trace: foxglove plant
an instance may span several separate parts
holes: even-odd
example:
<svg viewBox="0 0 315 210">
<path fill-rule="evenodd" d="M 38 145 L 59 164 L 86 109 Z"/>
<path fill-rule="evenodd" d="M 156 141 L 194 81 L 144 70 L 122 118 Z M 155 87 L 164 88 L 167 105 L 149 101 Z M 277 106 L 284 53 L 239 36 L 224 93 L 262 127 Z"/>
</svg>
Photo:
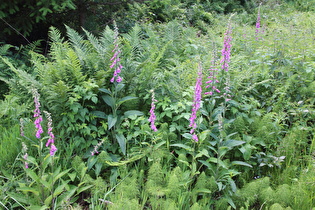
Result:
<svg viewBox="0 0 315 210">
<path fill-rule="evenodd" d="M 122 80 L 122 78 L 118 75 L 120 74 L 123 67 L 120 63 L 120 59 L 119 54 L 120 56 L 121 51 L 119 48 L 118 42 L 119 40 L 119 35 L 118 28 L 116 24 L 116 22 L 114 22 L 114 29 L 115 35 L 114 42 L 115 46 L 112 52 L 114 53 L 111 59 L 109 60 L 113 62 L 112 63 L 110 66 L 111 69 L 115 69 L 114 70 L 113 76 L 110 81 L 113 83 L 114 82 L 120 83 Z"/>
<path fill-rule="evenodd" d="M 189 127 L 191 127 L 190 134 L 192 134 L 192 139 L 196 141 L 197 142 L 199 141 L 198 137 L 195 132 L 195 130 L 197 127 L 196 119 L 197 117 L 197 112 L 199 109 L 201 105 L 202 93 L 202 68 L 200 63 L 199 62 L 198 69 L 198 76 L 196 80 L 194 97 L 192 111 L 190 119 L 189 118 L 190 122 Z"/>
<path fill-rule="evenodd" d="M 151 126 L 150 126 L 153 131 L 156 132 L 157 130 L 157 129 L 155 125 L 156 116 L 154 110 L 155 112 L 155 102 L 157 102 L 157 100 L 155 98 L 154 90 L 151 90 L 152 93 L 151 104 L 150 114 L 149 121 L 151 124 Z"/>
<path fill-rule="evenodd" d="M 124 113 L 119 110 L 122 104 L 128 101 L 136 99 L 138 97 L 130 96 L 121 97 L 121 92 L 125 85 L 122 81 L 122 77 L 119 75 L 123 67 L 120 63 L 120 58 L 119 56 L 121 52 L 119 48 L 118 29 L 116 23 L 114 22 L 115 32 L 114 43 L 115 47 L 113 51 L 114 55 L 111 59 L 112 63 L 109 68 L 114 69 L 113 76 L 109 82 L 113 83 L 111 90 L 104 88 L 98 88 L 102 92 L 106 94 L 102 96 L 103 101 L 110 107 L 111 113 L 107 114 L 101 111 L 103 113 L 107 115 L 108 129 L 111 135 L 112 142 L 117 141 L 123 154 L 126 155 L 126 144 L 127 142 L 122 130 L 119 127 L 124 119 L 130 115 L 134 115 L 139 116 L 144 114 L 139 111 L 133 110 L 125 111 Z M 94 156 L 97 150 L 90 154 Z"/>
</svg>

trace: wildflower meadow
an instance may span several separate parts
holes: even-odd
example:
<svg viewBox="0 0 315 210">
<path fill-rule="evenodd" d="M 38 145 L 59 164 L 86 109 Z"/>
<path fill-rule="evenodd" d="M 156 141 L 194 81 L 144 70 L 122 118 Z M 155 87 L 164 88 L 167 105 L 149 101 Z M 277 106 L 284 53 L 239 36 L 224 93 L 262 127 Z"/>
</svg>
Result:
<svg viewBox="0 0 315 210">
<path fill-rule="evenodd" d="M 131 2 L 123 15 L 114 16 L 96 32 L 83 28 L 76 30 L 72 25 L 64 25 L 62 29 L 50 25 L 46 48 L 34 43 L 18 46 L 0 42 L 0 153 L 0 209 L 96 209 L 130 210 L 147 209 L 158 210 L 177 209 L 182 210 L 229 209 L 304 210 L 315 209 L 315 54 L 314 7 L 307 7 L 298 1 L 249 1 L 245 4 L 234 4 L 232 9 L 218 1 L 170 1 L 162 0 L 145 4 Z"/>
</svg>

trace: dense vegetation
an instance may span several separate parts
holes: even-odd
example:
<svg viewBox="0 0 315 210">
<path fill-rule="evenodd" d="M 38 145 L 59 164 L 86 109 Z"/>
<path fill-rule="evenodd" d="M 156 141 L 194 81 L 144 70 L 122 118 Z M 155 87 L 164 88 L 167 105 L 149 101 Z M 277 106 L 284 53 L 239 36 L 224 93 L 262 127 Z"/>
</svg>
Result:
<svg viewBox="0 0 315 210">
<path fill-rule="evenodd" d="M 8 209 L 228 209 L 311 209 L 315 207 L 314 129 L 315 101 L 315 36 L 313 28 L 314 15 L 311 1 L 303 2 L 296 0 L 285 3 L 281 1 L 239 1 L 237 5 L 230 1 L 166 1 L 130 2 L 122 11 L 128 11 L 126 20 L 119 12 L 117 18 L 104 26 L 98 25 L 97 30 L 77 29 L 68 24 L 64 29 L 51 26 L 48 33 L 50 46 L 43 50 L 36 42 L 18 47 L 4 42 L 0 47 L 0 98 L 0 208 Z M 75 5 L 76 1 L 60 1 Z"/>
</svg>

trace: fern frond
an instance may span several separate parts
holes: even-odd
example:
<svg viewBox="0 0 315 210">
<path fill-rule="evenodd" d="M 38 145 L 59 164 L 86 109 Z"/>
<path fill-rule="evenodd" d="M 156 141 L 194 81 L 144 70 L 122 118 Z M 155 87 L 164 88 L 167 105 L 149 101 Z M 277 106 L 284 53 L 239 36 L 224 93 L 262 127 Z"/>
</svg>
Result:
<svg viewBox="0 0 315 210">
<path fill-rule="evenodd" d="M 142 35 L 143 36 L 141 27 L 137 24 L 136 24 L 128 34 L 124 34 L 123 36 L 125 40 L 125 42 L 131 47 L 125 51 L 123 52 L 126 53 L 130 56 L 132 60 L 136 60 L 139 61 L 142 56 L 143 48 L 141 41 L 143 39 Z"/>
<path fill-rule="evenodd" d="M 48 33 L 49 37 L 49 39 L 50 39 L 52 43 L 62 43 L 64 42 L 64 38 L 62 38 L 61 33 L 58 29 L 52 26 L 51 28 L 50 26 L 50 29 Z"/>
<path fill-rule="evenodd" d="M 49 33 L 49 38 L 51 42 L 50 56 L 55 60 L 62 60 L 65 56 L 65 49 L 71 48 L 68 42 L 63 40 L 65 39 L 61 37 L 61 32 L 57 29 L 53 27 L 51 27 Z"/>
<path fill-rule="evenodd" d="M 52 113 L 53 114 L 60 114 L 65 112 L 66 110 L 66 103 L 68 99 L 69 95 L 68 92 L 69 92 L 71 88 L 63 81 L 59 81 L 55 83 L 49 86 L 50 87 L 45 86 L 43 90 L 45 90 L 43 92 L 45 96 L 45 103 Z M 59 115 L 55 117 L 60 119 L 56 119 L 56 120 L 60 120 L 61 116 L 60 117 Z"/>
<path fill-rule="evenodd" d="M 68 36 L 71 43 L 71 46 L 74 48 L 77 55 L 82 62 L 85 61 L 93 49 L 93 48 L 90 43 L 81 36 L 78 32 L 71 28 L 67 26 L 66 25 L 67 32 L 67 36 Z"/>
<path fill-rule="evenodd" d="M 93 47 L 94 49 L 101 57 L 104 56 L 105 52 L 106 51 L 104 47 L 100 42 L 98 38 L 96 37 L 91 33 L 84 29 L 82 30 L 84 31 L 86 35 L 88 40 Z"/>
<path fill-rule="evenodd" d="M 113 49 L 114 35 L 114 31 L 112 30 L 107 26 L 103 32 L 102 33 L 101 38 L 100 36 L 99 40 L 101 44 L 108 53 L 110 52 L 111 54 L 111 49 Z"/>
<path fill-rule="evenodd" d="M 0 47 L 0 55 L 4 55 L 8 54 L 8 50 L 13 47 L 13 46 L 9 44 L 5 44 L 1 46 Z"/>
<path fill-rule="evenodd" d="M 174 41 L 179 40 L 179 39 L 181 35 L 182 27 L 180 27 L 180 24 L 176 21 L 173 21 L 169 22 L 166 26 L 165 35 L 166 41 Z"/>
<path fill-rule="evenodd" d="M 20 80 L 20 83 L 24 83 L 25 85 L 25 87 L 31 85 L 40 85 L 40 84 L 33 75 L 30 74 L 22 70 L 15 68 L 11 62 L 5 57 L 0 56 L 0 58 L 3 62 L 9 66 L 11 70 L 15 73 Z"/>
<path fill-rule="evenodd" d="M 75 85 L 76 84 L 79 84 L 85 80 L 85 76 L 82 74 L 81 69 L 82 68 L 81 65 L 79 58 L 75 52 L 71 49 L 68 49 L 66 57 L 68 62 L 67 63 L 68 68 L 67 69 L 67 73 L 66 77 L 67 77 L 69 81 L 73 81 Z"/>
<path fill-rule="evenodd" d="M 84 40 L 83 38 L 78 32 L 66 25 L 67 35 L 68 36 L 70 41 L 74 47 L 79 49 L 84 50 L 85 46 L 84 44 Z"/>
</svg>

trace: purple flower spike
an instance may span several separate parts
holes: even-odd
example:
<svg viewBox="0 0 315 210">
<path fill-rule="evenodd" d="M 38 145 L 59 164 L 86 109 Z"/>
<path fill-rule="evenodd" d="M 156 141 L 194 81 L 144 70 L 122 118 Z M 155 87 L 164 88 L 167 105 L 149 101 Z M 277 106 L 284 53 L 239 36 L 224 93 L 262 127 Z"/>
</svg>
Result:
<svg viewBox="0 0 315 210">
<path fill-rule="evenodd" d="M 194 135 L 192 137 L 197 143 L 198 139 L 198 138 L 196 134 L 195 135 L 195 130 L 197 127 L 196 121 L 197 115 L 197 111 L 199 110 L 201 102 L 202 95 L 202 69 L 201 64 L 199 64 L 198 69 L 198 76 L 196 80 L 195 91 L 193 105 L 192 110 L 192 114 L 191 114 L 189 127 L 191 127 L 192 128 L 190 132 L 190 133 Z"/>
<path fill-rule="evenodd" d="M 24 159 L 24 164 L 25 168 L 29 168 L 28 159 L 28 155 L 27 151 L 28 149 L 25 143 L 23 141 L 22 144 L 22 153 L 23 153 L 25 154 L 21 157 Z"/>
<path fill-rule="evenodd" d="M 228 72 L 229 68 L 230 58 L 232 44 L 231 46 L 232 37 L 231 35 L 232 33 L 231 22 L 229 19 L 229 21 L 226 33 L 225 34 L 224 41 L 224 45 L 222 51 L 222 59 L 220 63 L 222 64 L 222 70 L 225 70 L 223 71 Z M 231 93 L 229 85 L 230 84 L 229 79 L 229 78 L 226 74 L 226 80 L 224 89 L 222 94 L 221 97 L 224 97 L 226 102 L 232 99 L 230 98 L 232 97 L 230 93 Z M 219 94 L 221 91 L 216 89 L 216 90 Z"/>
<path fill-rule="evenodd" d="M 258 9 L 256 24 L 256 40 L 257 40 L 261 39 L 260 34 L 264 32 L 261 31 L 261 21 L 260 10 L 260 6 Z"/>
<path fill-rule="evenodd" d="M 51 156 L 54 156 L 56 151 L 57 151 L 57 149 L 55 145 L 53 144 L 51 144 L 50 153 Z"/>
<path fill-rule="evenodd" d="M 100 146 L 104 143 L 104 139 L 96 145 L 95 144 L 94 149 L 95 150 L 91 151 L 91 155 L 94 156 L 94 155 L 99 153 L 98 149 L 99 149 Z"/>
<path fill-rule="evenodd" d="M 222 65 L 222 69 L 226 71 L 226 73 L 229 69 L 229 66 L 231 50 L 232 44 L 231 46 L 232 37 L 231 35 L 232 31 L 230 22 L 229 22 L 227 31 L 226 32 L 224 38 L 224 44 L 223 48 L 221 52 L 222 54 L 222 58 L 220 62 Z"/>
<path fill-rule="evenodd" d="M 114 27 L 115 37 L 114 41 L 115 47 L 112 52 L 115 52 L 110 60 L 112 62 L 110 66 L 111 69 L 115 69 L 113 75 L 113 76 L 110 81 L 112 83 L 116 82 L 119 83 L 123 80 L 122 79 L 119 75 L 120 71 L 121 73 L 122 65 L 120 64 L 120 60 L 119 55 L 121 52 L 117 43 L 118 43 L 118 34 L 119 36 L 118 28 L 116 24 L 116 22 L 114 22 Z"/>
<path fill-rule="evenodd" d="M 210 96 L 214 94 L 214 90 L 215 91 L 219 93 L 220 93 L 220 90 L 217 88 L 216 83 L 220 83 L 219 82 L 217 79 L 218 69 L 214 66 L 216 66 L 216 60 L 217 59 L 213 58 L 212 63 L 212 65 L 209 70 L 209 76 L 206 78 L 210 79 L 205 83 L 208 84 L 205 88 L 211 88 L 212 90 L 208 92 L 203 93 L 206 95 L 210 95 Z"/>
<path fill-rule="evenodd" d="M 25 168 L 29 168 L 28 161 L 27 163 L 28 158 L 28 154 L 26 152 L 24 156 L 23 157 L 23 158 L 25 161 L 24 162 Z"/>
<path fill-rule="evenodd" d="M 197 143 L 199 140 L 196 134 L 193 134 L 192 139 L 196 141 Z"/>
<path fill-rule="evenodd" d="M 57 150 L 57 149 L 54 143 L 55 137 L 52 131 L 53 127 L 52 126 L 52 121 L 51 114 L 49 112 L 45 111 L 44 112 L 46 117 L 48 121 L 48 125 L 47 123 L 48 128 L 48 132 L 47 132 L 49 136 L 49 138 L 47 142 L 46 143 L 46 147 L 49 147 L 50 145 L 50 155 L 53 156 L 54 156 L 54 155 Z"/>
<path fill-rule="evenodd" d="M 157 100 L 155 98 L 154 90 L 151 90 L 152 94 L 151 105 L 150 114 L 149 121 L 151 124 L 151 128 L 155 133 L 157 130 L 157 129 L 155 125 L 156 116 L 154 111 L 155 109 L 155 102 L 157 102 Z"/>
<path fill-rule="evenodd" d="M 35 106 L 34 113 L 34 115 L 33 115 L 35 119 L 34 123 L 36 130 L 37 128 L 36 134 L 36 138 L 41 138 L 41 134 L 43 133 L 42 125 L 41 127 L 42 118 L 40 110 L 40 104 L 39 100 L 40 96 L 37 90 L 35 89 L 33 89 L 33 94 Z"/>
</svg>

